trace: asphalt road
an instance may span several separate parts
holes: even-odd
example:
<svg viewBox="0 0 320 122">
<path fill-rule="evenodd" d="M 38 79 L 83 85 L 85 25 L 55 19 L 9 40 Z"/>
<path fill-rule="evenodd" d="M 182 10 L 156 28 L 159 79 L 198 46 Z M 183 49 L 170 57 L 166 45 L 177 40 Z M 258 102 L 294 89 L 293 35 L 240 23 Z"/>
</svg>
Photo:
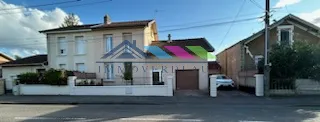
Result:
<svg viewBox="0 0 320 122">
<path fill-rule="evenodd" d="M 166 122 L 274 122 L 296 122 L 305 121 L 320 122 L 320 106 L 287 106 L 267 105 L 263 106 L 259 105 L 2 105 L 0 107 L 0 122 L 20 121 L 25 122 L 44 121 L 48 122 L 69 121 L 73 122 L 77 121 L 92 122 L 98 122 L 103 121 L 112 122 L 116 121 L 125 122 L 153 122 L 157 121 Z"/>
</svg>

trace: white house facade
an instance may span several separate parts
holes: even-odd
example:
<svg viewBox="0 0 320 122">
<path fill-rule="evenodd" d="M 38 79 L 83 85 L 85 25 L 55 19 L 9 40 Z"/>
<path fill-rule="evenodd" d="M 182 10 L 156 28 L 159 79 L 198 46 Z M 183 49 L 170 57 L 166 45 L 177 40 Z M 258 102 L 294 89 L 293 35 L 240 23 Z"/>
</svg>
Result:
<svg viewBox="0 0 320 122">
<path fill-rule="evenodd" d="M 205 47 L 208 52 L 212 52 L 214 49 L 204 38 L 177 40 L 173 40 L 169 39 L 165 41 L 160 41 L 158 38 L 157 26 L 155 20 L 130 21 L 126 22 L 111 22 L 110 16 L 105 16 L 103 24 L 96 24 L 82 25 L 71 27 L 53 29 L 41 31 L 40 32 L 47 35 L 47 43 L 49 68 L 95 73 L 97 77 L 103 81 L 105 85 L 123 85 L 128 83 L 122 79 L 124 76 L 123 71 L 126 64 L 133 68 L 132 69 L 133 85 L 153 85 L 158 84 L 154 81 L 165 82 L 167 76 L 173 76 L 173 89 L 189 90 L 208 90 L 208 63 L 206 59 L 196 58 L 189 60 L 183 60 L 172 55 L 173 59 L 161 60 L 152 55 L 148 55 L 148 51 L 144 46 L 157 46 L 161 47 L 161 45 L 176 46 L 195 46 L 198 44 Z M 118 46 L 125 42 L 123 41 L 128 41 L 132 46 L 129 47 L 125 45 L 117 50 L 113 50 Z M 123 52 L 132 55 L 132 58 L 121 58 Z M 138 49 L 143 52 L 143 54 L 139 53 Z M 186 75 L 191 77 L 186 77 Z"/>
</svg>

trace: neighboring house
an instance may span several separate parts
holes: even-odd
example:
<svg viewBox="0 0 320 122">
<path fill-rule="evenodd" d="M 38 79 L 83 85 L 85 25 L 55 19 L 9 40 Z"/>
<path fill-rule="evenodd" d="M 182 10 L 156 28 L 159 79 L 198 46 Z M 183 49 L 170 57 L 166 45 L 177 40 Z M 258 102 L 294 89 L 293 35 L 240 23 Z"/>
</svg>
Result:
<svg viewBox="0 0 320 122">
<path fill-rule="evenodd" d="M 209 75 L 221 74 L 221 67 L 219 63 L 215 61 L 210 61 L 208 64 L 209 73 L 208 71 Z"/>
<path fill-rule="evenodd" d="M 262 30 L 256 33 L 249 37 L 237 43 L 226 49 L 217 55 L 217 60 L 222 68 L 222 73 L 223 73 L 230 77 L 235 81 L 237 86 L 247 86 L 251 87 L 254 86 L 254 79 L 252 82 L 252 78 L 255 73 L 257 73 L 257 65 L 259 60 L 263 59 L 264 53 L 264 30 Z M 270 50 L 272 45 L 276 44 L 283 45 L 291 45 L 297 41 L 306 41 L 313 44 L 320 44 L 320 28 L 306 21 L 291 14 L 289 14 L 283 18 L 278 21 L 275 21 L 270 27 Z"/>
<path fill-rule="evenodd" d="M 0 64 L 7 62 L 13 61 L 14 59 L 2 53 L 0 53 Z"/>
<path fill-rule="evenodd" d="M 17 75 L 22 74 L 20 73 L 35 72 L 44 72 L 46 69 L 48 64 L 47 59 L 47 55 L 34 55 L 36 56 L 32 56 L 24 58 L 19 59 L 5 63 L 1 64 L 2 70 L 3 79 L 5 79 L 6 89 L 7 90 L 12 90 L 13 82 L 15 78 L 16 80 Z"/>
<path fill-rule="evenodd" d="M 15 60 L 14 59 L 2 53 L 0 53 L 0 64 L 8 62 Z M 2 68 L 0 68 L 0 78 L 2 78 Z"/>
<path fill-rule="evenodd" d="M 157 27 L 155 20 L 128 21 L 126 22 L 111 22 L 110 16 L 104 16 L 104 23 L 98 24 L 92 24 L 46 30 L 39 32 L 46 34 L 47 38 L 48 59 L 50 68 L 61 69 L 74 70 L 92 73 L 96 73 L 96 77 L 104 81 L 104 85 L 123 85 L 128 83 L 122 79 L 124 76 L 123 71 L 126 69 L 133 69 L 133 84 L 138 85 L 155 85 L 162 81 L 166 82 L 167 76 L 172 75 L 174 80 L 173 84 L 174 89 L 196 89 L 207 90 L 208 86 L 208 67 L 207 60 L 196 58 L 192 60 L 183 60 L 177 57 L 172 53 L 165 53 L 166 57 L 173 57 L 169 59 L 158 59 L 160 58 L 151 54 L 145 46 L 157 46 L 161 50 L 168 52 L 163 46 L 181 46 L 185 51 L 184 46 L 203 46 L 209 53 L 215 50 L 204 38 L 191 39 L 173 40 L 169 39 L 165 41 L 159 41 Z M 188 50 L 186 51 L 193 56 L 195 55 Z"/>
</svg>

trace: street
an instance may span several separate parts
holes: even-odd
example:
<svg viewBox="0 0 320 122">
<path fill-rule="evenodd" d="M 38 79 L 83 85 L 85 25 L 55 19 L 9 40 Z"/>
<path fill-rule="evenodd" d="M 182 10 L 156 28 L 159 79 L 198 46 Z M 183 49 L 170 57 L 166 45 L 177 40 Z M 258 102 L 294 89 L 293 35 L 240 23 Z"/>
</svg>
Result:
<svg viewBox="0 0 320 122">
<path fill-rule="evenodd" d="M 320 121 L 320 106 L 292 106 L 270 105 L 216 105 L 212 104 L 198 105 L 185 105 L 181 104 L 169 105 L 106 105 L 99 104 L 93 105 L 40 105 L 6 104 L 0 104 L 0 114 L 1 122 L 5 122 L 20 121 L 24 122 L 43 121 L 79 121 L 92 122 L 105 121 L 109 122 L 118 121 L 130 122 L 149 121 L 153 122 L 159 121 L 196 122 L 268 122 L 282 122 L 289 121 L 287 122 L 316 121 Z"/>
</svg>

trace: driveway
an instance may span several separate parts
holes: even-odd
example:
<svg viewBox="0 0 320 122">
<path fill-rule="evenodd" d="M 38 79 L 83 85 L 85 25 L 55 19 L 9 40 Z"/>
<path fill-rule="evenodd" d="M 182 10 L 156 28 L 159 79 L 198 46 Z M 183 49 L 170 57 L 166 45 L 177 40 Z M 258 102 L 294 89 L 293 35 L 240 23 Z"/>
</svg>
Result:
<svg viewBox="0 0 320 122">
<path fill-rule="evenodd" d="M 227 90 L 223 89 L 225 90 L 218 90 L 217 93 L 217 97 L 231 98 L 240 97 L 256 97 L 252 94 L 251 94 L 237 90 Z"/>
<path fill-rule="evenodd" d="M 174 94 L 175 97 L 209 97 L 209 93 L 204 91 L 196 90 L 176 90 Z"/>
</svg>

